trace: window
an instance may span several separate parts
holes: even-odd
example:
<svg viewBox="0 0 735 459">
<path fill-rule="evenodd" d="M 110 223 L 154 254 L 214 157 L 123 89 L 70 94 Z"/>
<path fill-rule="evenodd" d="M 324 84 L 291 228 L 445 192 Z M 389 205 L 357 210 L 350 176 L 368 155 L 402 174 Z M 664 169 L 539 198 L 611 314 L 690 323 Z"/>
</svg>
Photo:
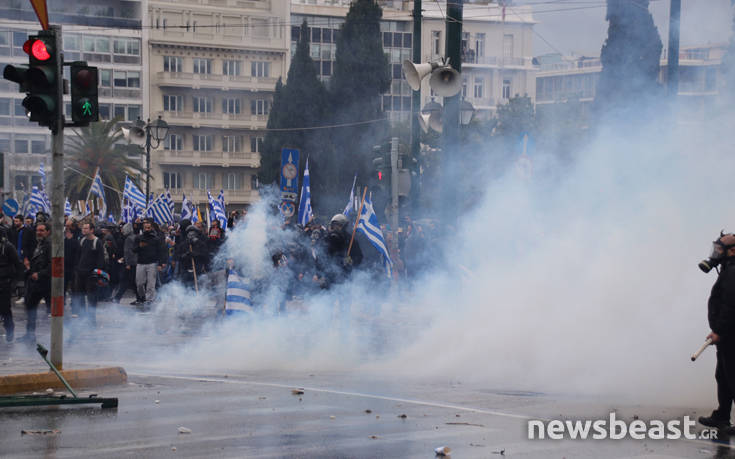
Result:
<svg viewBox="0 0 735 459">
<path fill-rule="evenodd" d="M 213 145 L 213 135 L 193 135 L 193 143 L 194 151 L 212 151 Z"/>
<path fill-rule="evenodd" d="M 183 111 L 183 95 L 163 95 L 163 107 L 164 111 L 169 111 L 178 112 Z"/>
<path fill-rule="evenodd" d="M 109 120 L 110 118 L 110 104 L 100 104 L 98 110 L 99 114 L 99 118 L 105 120 Z"/>
<path fill-rule="evenodd" d="M 432 31 L 432 54 L 435 55 L 441 55 L 441 31 Z"/>
<path fill-rule="evenodd" d="M 268 115 L 270 107 L 270 103 L 268 100 L 259 99 L 251 101 L 251 114 L 256 115 Z"/>
<path fill-rule="evenodd" d="M 66 33 L 63 37 L 63 47 L 64 51 L 79 51 L 80 47 L 80 36 L 76 35 L 66 35 Z"/>
<path fill-rule="evenodd" d="M 212 66 L 212 59 L 194 58 L 193 61 L 193 72 L 201 74 L 211 74 Z"/>
<path fill-rule="evenodd" d="M 178 189 L 182 188 L 182 183 L 183 185 L 181 174 L 177 172 L 163 172 L 163 180 L 164 188 L 169 189 Z"/>
<path fill-rule="evenodd" d="M 222 100 L 222 112 L 228 114 L 241 114 L 241 103 L 240 99 L 234 98 L 226 98 Z"/>
<path fill-rule="evenodd" d="M 120 71 L 114 70 L 114 83 L 115 87 L 122 88 L 140 88 L 140 72 L 134 71 Z"/>
<path fill-rule="evenodd" d="M 203 190 L 211 188 L 214 186 L 213 174 L 209 173 L 194 173 L 194 188 Z"/>
<path fill-rule="evenodd" d="M 480 77 L 475 77 L 474 82 L 474 98 L 477 99 L 483 99 L 484 78 Z"/>
<path fill-rule="evenodd" d="M 24 139 L 16 139 L 14 143 L 15 145 L 15 153 L 28 153 L 29 151 L 28 140 Z"/>
<path fill-rule="evenodd" d="M 163 56 L 164 72 L 183 72 L 183 61 L 182 57 L 174 56 Z"/>
<path fill-rule="evenodd" d="M 140 55 L 140 43 L 138 39 L 132 38 L 116 38 L 113 43 L 113 49 L 115 54 L 132 55 L 136 56 Z"/>
<path fill-rule="evenodd" d="M 251 152 L 258 152 L 262 151 L 262 146 L 264 141 L 264 137 L 250 137 L 251 145 Z"/>
<path fill-rule="evenodd" d="M 508 58 L 513 57 L 513 35 L 504 35 L 503 38 L 503 56 L 504 58 Z"/>
<path fill-rule="evenodd" d="M 485 34 L 483 33 L 477 33 L 476 36 L 475 42 L 475 46 L 476 56 L 479 57 L 484 57 L 485 43 Z"/>
<path fill-rule="evenodd" d="M 223 60 L 223 74 L 230 76 L 241 76 L 241 61 L 233 60 Z"/>
<path fill-rule="evenodd" d="M 112 71 L 108 69 L 100 69 L 99 72 L 99 77 L 100 87 L 104 87 L 108 88 L 112 87 Z"/>
<path fill-rule="evenodd" d="M 223 183 L 224 189 L 229 190 L 238 190 L 242 188 L 242 181 L 241 174 L 235 173 L 227 173 L 224 177 Z"/>
<path fill-rule="evenodd" d="M 270 62 L 253 61 L 251 64 L 251 76 L 258 77 L 269 77 L 270 73 Z M 318 54 L 317 57 L 318 59 Z"/>
<path fill-rule="evenodd" d="M 205 97 L 193 96 L 193 111 L 199 113 L 211 113 L 213 108 L 213 98 L 209 97 Z"/>
<path fill-rule="evenodd" d="M 511 80 L 505 79 L 503 81 L 502 95 L 503 99 L 510 99 L 511 89 Z"/>
<path fill-rule="evenodd" d="M 462 96 L 463 98 L 467 98 L 467 78 L 463 78 L 462 83 Z"/>
<path fill-rule="evenodd" d="M 0 98 L 0 116 L 7 117 L 11 116 L 11 99 L 9 98 Z"/>
<path fill-rule="evenodd" d="M 164 150 L 181 151 L 183 148 L 183 136 L 176 134 L 168 134 L 164 142 Z"/>
<path fill-rule="evenodd" d="M 38 154 L 42 154 L 46 152 L 46 142 L 43 140 L 31 140 L 31 152 L 34 153 Z"/>
<path fill-rule="evenodd" d="M 222 136 L 222 146 L 224 152 L 238 152 L 242 151 L 242 136 Z"/>
</svg>

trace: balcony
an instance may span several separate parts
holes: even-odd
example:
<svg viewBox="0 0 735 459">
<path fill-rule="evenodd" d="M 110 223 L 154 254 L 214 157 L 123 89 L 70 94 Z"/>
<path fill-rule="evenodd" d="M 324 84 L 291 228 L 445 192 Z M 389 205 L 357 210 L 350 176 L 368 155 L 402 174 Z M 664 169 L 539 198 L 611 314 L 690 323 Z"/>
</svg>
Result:
<svg viewBox="0 0 735 459">
<path fill-rule="evenodd" d="M 521 57 L 510 57 L 488 56 L 476 56 L 473 50 L 465 52 L 462 58 L 462 64 L 471 67 L 492 67 L 529 68 L 533 67 L 531 58 Z"/>
<path fill-rule="evenodd" d="M 257 77 L 237 75 L 207 74 L 183 72 L 156 72 L 156 79 L 153 83 L 162 86 L 191 88 L 194 89 L 209 88 L 225 90 L 268 91 L 274 91 L 277 80 L 277 78 L 267 77 Z"/>
<path fill-rule="evenodd" d="M 160 111 L 154 113 L 154 116 L 160 116 L 168 123 L 172 125 L 180 125 L 191 126 L 196 128 L 203 127 L 208 127 L 226 129 L 236 129 L 261 130 L 266 128 L 269 115 L 234 114 L 228 114 L 213 112 L 194 112 L 172 111 Z"/>
<path fill-rule="evenodd" d="M 171 150 L 157 150 L 154 152 L 156 160 L 161 164 L 170 165 L 178 165 L 198 167 L 203 166 L 240 167 L 245 167 L 256 168 L 260 167 L 260 154 L 256 152 L 234 152 L 210 151 Z"/>
<path fill-rule="evenodd" d="M 240 190 L 224 190 L 225 202 L 227 206 L 249 204 L 259 200 L 260 196 L 258 190 L 246 189 Z M 180 204 L 182 200 L 182 194 L 186 195 L 189 201 L 200 205 L 208 203 L 207 190 L 197 189 L 171 189 L 170 192 L 175 203 Z M 212 188 L 210 191 L 215 199 L 219 193 L 219 189 Z M 159 188 L 154 191 L 156 196 L 167 191 L 163 188 Z M 181 209 L 177 205 L 177 211 Z"/>
</svg>

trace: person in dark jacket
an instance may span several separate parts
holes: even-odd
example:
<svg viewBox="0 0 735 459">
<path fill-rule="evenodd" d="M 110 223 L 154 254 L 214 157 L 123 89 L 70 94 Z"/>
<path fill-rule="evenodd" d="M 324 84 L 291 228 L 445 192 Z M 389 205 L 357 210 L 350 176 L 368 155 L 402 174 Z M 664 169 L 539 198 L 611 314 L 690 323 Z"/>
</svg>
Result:
<svg viewBox="0 0 735 459">
<path fill-rule="evenodd" d="M 76 290 L 79 295 L 79 300 L 77 304 L 72 304 L 73 312 L 77 313 L 86 312 L 92 326 L 96 326 L 96 309 L 98 300 L 97 295 L 97 280 L 93 274 L 93 270 L 100 269 L 104 266 L 104 245 L 94 234 L 95 228 L 92 222 L 82 224 L 82 231 L 83 237 L 80 243 L 79 257 L 75 271 L 75 280 Z M 86 299 L 86 307 L 84 304 Z"/>
<path fill-rule="evenodd" d="M 71 292 L 74 282 L 74 278 L 76 263 L 79 257 L 80 243 L 75 237 L 70 227 L 65 228 L 64 251 L 64 289 L 65 295 Z"/>
<path fill-rule="evenodd" d="M 326 248 L 327 262 L 325 268 L 325 272 L 327 281 L 330 285 L 341 281 L 347 278 L 355 267 L 359 266 L 363 260 L 363 255 L 356 238 L 353 242 L 350 250 L 350 246 L 351 235 L 348 231 L 349 222 L 343 214 L 336 214 L 330 221 L 326 238 Z"/>
<path fill-rule="evenodd" d="M 50 297 L 51 291 L 51 244 L 49 238 L 51 229 L 49 223 L 38 223 L 36 226 L 36 233 L 37 245 L 30 259 L 30 267 L 26 273 L 27 290 L 25 307 L 27 315 L 26 333 L 20 340 L 35 343 L 36 338 L 35 334 L 37 317 L 37 308 L 41 299 L 44 299 L 48 308 L 50 309 L 51 303 Z"/>
<path fill-rule="evenodd" d="M 711 332 L 707 337 L 717 347 L 716 355 L 717 361 L 715 375 L 717 390 L 718 408 L 708 417 L 700 417 L 699 422 L 706 426 L 722 429 L 728 434 L 735 434 L 735 430 L 730 424 L 731 409 L 735 396 L 735 234 L 724 234 L 714 244 L 713 255 L 710 259 L 719 262 L 721 269 L 717 279 L 712 289 L 708 303 L 708 320 Z"/>
<path fill-rule="evenodd" d="M 4 226 L 0 226 L 0 317 L 3 321 L 5 332 L 6 342 L 12 342 L 14 338 L 14 324 L 11 306 L 11 288 L 13 281 L 17 278 L 18 274 L 23 272 L 23 266 L 13 245 L 7 240 L 7 230 Z"/>
<path fill-rule="evenodd" d="M 156 282 L 158 272 L 162 270 L 166 263 L 167 257 L 165 250 L 165 246 L 159 234 L 154 231 L 152 221 L 146 220 L 143 224 L 143 233 L 136 237 L 133 250 L 137 255 L 136 280 L 138 295 L 143 298 L 145 303 L 150 303 L 155 300 L 156 292 Z"/>
<path fill-rule="evenodd" d="M 123 274 L 123 278 L 119 284 L 119 288 L 114 298 L 115 302 L 119 303 L 123 295 L 128 289 L 132 289 L 136 295 L 136 299 L 130 304 L 137 305 L 142 304 L 145 300 L 138 294 L 136 282 L 137 255 L 134 251 L 136 235 L 133 230 L 133 225 L 127 222 L 122 229 L 122 235 L 124 236 L 123 255 L 123 263 L 124 267 Z"/>
<path fill-rule="evenodd" d="M 209 258 L 207 242 L 202 232 L 197 225 L 191 225 L 187 227 L 183 244 L 183 253 L 180 263 L 181 265 L 182 279 L 185 285 L 191 286 L 195 286 L 195 272 L 197 279 L 197 285 L 199 276 L 206 272 L 206 266 Z"/>
<path fill-rule="evenodd" d="M 20 260 L 25 263 L 32 254 L 35 247 L 35 237 L 32 226 L 25 226 L 22 215 L 18 215 L 13 218 L 13 225 L 8 234 L 8 238 L 15 247 Z"/>
</svg>

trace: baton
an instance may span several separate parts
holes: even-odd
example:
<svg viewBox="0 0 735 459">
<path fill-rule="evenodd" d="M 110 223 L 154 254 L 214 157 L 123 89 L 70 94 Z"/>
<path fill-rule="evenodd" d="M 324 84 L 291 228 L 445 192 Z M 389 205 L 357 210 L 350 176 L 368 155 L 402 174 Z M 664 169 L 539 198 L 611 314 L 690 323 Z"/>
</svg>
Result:
<svg viewBox="0 0 735 459">
<path fill-rule="evenodd" d="M 708 338 L 704 343 L 691 357 L 691 361 L 695 361 L 704 351 L 708 346 L 712 344 L 712 339 Z"/>
</svg>

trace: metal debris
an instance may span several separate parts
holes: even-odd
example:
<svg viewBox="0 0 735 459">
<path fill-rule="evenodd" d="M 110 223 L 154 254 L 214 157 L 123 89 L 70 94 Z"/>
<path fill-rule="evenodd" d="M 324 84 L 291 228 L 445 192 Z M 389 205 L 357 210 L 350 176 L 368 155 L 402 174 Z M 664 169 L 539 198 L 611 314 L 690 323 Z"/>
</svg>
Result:
<svg viewBox="0 0 735 459">
<path fill-rule="evenodd" d="M 181 426 L 183 427 L 179 427 L 178 430 L 179 434 L 188 434 L 192 433 L 192 430 L 188 428 Z"/>
</svg>

